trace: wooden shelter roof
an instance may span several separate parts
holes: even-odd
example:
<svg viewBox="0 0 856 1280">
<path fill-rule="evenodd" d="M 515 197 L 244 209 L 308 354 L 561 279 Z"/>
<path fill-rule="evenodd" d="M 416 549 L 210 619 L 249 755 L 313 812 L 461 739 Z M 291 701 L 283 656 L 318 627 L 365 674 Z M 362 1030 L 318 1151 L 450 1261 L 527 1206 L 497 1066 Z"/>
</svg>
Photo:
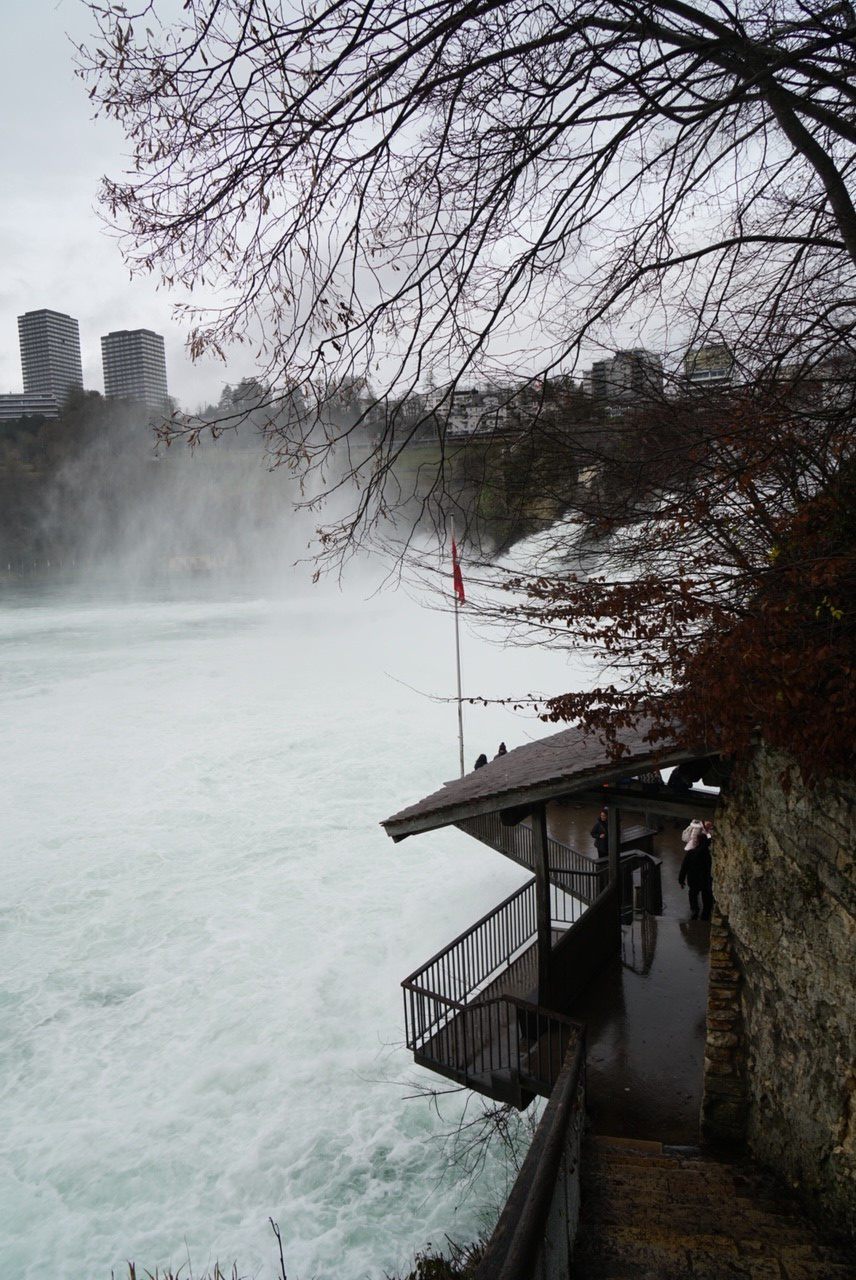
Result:
<svg viewBox="0 0 856 1280">
<path fill-rule="evenodd" d="M 618 731 L 616 738 L 626 751 L 618 760 L 601 738 L 574 726 L 512 750 L 459 779 L 445 783 L 441 789 L 386 819 L 382 824 L 387 834 L 395 840 L 484 814 L 533 804 L 579 792 L 649 770 L 675 765 L 716 754 L 716 746 L 683 747 L 671 740 L 655 745 L 645 739 L 649 724 L 641 720 L 634 728 Z"/>
</svg>

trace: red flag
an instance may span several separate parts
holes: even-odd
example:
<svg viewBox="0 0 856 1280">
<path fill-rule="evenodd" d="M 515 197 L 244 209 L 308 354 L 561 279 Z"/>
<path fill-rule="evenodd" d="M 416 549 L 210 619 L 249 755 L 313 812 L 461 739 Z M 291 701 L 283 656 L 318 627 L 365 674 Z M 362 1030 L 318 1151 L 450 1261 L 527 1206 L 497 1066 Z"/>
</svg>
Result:
<svg viewBox="0 0 856 1280">
<path fill-rule="evenodd" d="M 461 603 L 465 603 L 466 600 L 462 575 L 457 553 L 456 543 L 453 536 L 452 543 L 453 589 L 458 599 Z"/>
</svg>

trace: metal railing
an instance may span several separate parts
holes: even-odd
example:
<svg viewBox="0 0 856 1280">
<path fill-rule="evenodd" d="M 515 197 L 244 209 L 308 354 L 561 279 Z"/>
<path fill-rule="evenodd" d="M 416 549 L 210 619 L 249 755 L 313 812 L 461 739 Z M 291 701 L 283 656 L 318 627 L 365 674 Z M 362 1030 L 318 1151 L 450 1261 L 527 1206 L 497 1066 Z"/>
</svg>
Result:
<svg viewBox="0 0 856 1280">
<path fill-rule="evenodd" d="M 563 930 L 578 920 L 584 913 L 590 904 L 579 896 L 565 889 L 564 886 L 550 881 L 550 896 L 551 925 L 554 930 Z M 598 876 L 596 870 L 586 874 L 594 878 Z"/>
<path fill-rule="evenodd" d="M 405 987 L 405 1004 L 408 1022 L 423 1020 L 434 1025 L 433 1033 L 411 1046 L 419 1060 L 468 1086 L 489 1089 L 498 1078 L 531 1094 L 549 1095 L 558 1077 L 569 1047 L 583 1033 L 578 1023 L 513 995 L 503 994 L 466 1005 Z"/>
<path fill-rule="evenodd" d="M 403 981 L 408 1048 L 415 1050 L 438 1031 L 454 1011 L 487 987 L 535 944 L 537 937 L 537 916 L 535 879 L 529 881 L 456 938 Z M 551 927 L 560 933 L 577 921 L 586 909 L 586 903 L 556 884 L 550 884 Z"/>
<path fill-rule="evenodd" d="M 632 915 L 635 910 L 657 916 L 663 913 L 661 866 L 661 860 L 646 852 L 638 850 L 630 850 L 621 854 L 620 864 L 622 900 L 625 909 Z M 638 885 L 636 875 L 638 871 Z"/>
<path fill-rule="evenodd" d="M 550 1277 L 571 1277 L 574 1243 L 579 1221 L 581 1144 L 585 1110 L 585 1044 L 581 1034 L 568 1052 L 520 1172 L 475 1273 L 475 1280 L 546 1280 Z"/>
<path fill-rule="evenodd" d="M 522 1093 L 548 1093 L 557 1076 L 575 1024 L 523 997 L 538 987 L 536 882 L 534 878 L 522 886 L 402 981 L 407 1045 L 420 1061 L 475 1088 L 491 1089 L 491 1076 L 501 1072 L 511 1094 L 517 1079 Z M 577 922 L 608 884 L 608 870 L 552 839 L 548 840 L 550 916 L 553 941 Z M 532 828 L 504 828 L 495 814 L 461 822 L 461 828 L 526 865 L 534 864 Z"/>
<path fill-rule="evenodd" d="M 534 880 L 526 883 L 460 935 L 404 980 L 401 986 L 418 990 L 445 1000 L 464 1002 L 484 986 L 504 968 L 508 967 L 537 934 Z"/>
<path fill-rule="evenodd" d="M 552 837 L 548 837 L 547 844 L 549 872 L 552 881 L 587 904 L 592 903 L 608 881 L 608 869 Z M 497 812 L 462 820 L 456 824 L 461 830 L 534 871 L 534 849 L 532 828 L 523 823 L 510 827 L 503 824 Z"/>
</svg>

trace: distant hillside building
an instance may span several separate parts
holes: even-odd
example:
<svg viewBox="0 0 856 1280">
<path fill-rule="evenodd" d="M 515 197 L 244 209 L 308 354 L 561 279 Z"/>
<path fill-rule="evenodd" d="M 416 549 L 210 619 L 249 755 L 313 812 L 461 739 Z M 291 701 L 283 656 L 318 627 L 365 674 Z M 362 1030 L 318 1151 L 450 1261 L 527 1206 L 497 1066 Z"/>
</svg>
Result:
<svg viewBox="0 0 856 1280">
<path fill-rule="evenodd" d="M 50 395 L 24 392 L 20 393 L 0 394 L 0 422 L 14 421 L 21 418 L 39 416 L 45 418 L 54 419 L 59 416 L 59 409 L 56 399 Z"/>
<path fill-rule="evenodd" d="M 663 390 L 663 370 L 660 356 L 642 349 L 630 349 L 617 352 L 614 357 L 596 362 L 584 376 L 584 389 L 594 401 L 620 407 L 630 407 L 661 397 Z"/>
<path fill-rule="evenodd" d="M 149 330 L 139 329 L 131 331 L 115 331 L 101 338 L 105 395 L 109 398 L 125 398 L 140 401 L 154 409 L 164 409 L 168 402 L 168 391 L 163 337 Z"/>
<path fill-rule="evenodd" d="M 482 436 L 487 437 L 507 432 L 512 425 L 509 412 L 510 404 L 514 397 L 511 389 L 491 382 L 478 386 L 447 388 L 435 388 L 423 394 L 422 401 L 425 412 L 433 412 L 444 422 L 446 434 L 451 440 Z"/>
<path fill-rule="evenodd" d="M 686 382 L 691 386 L 725 385 L 731 381 L 734 367 L 734 359 L 728 348 L 721 344 L 710 344 L 688 349 L 684 358 L 684 374 Z"/>
<path fill-rule="evenodd" d="M 19 338 L 24 392 L 52 397 L 60 407 L 71 389 L 83 386 L 79 330 L 78 321 L 63 313 L 44 309 L 26 313 L 18 318 Z"/>
</svg>

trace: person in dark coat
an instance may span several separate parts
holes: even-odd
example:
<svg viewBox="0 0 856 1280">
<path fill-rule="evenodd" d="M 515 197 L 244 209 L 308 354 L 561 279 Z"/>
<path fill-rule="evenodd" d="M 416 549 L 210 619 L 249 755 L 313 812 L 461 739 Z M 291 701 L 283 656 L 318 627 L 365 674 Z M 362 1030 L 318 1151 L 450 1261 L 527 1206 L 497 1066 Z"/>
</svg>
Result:
<svg viewBox="0 0 856 1280">
<path fill-rule="evenodd" d="M 495 758 L 496 759 L 508 753 L 506 745 L 503 740 L 499 745 Z"/>
<path fill-rule="evenodd" d="M 698 835 L 693 846 L 686 849 L 679 873 L 679 884 L 683 888 L 687 885 L 692 920 L 699 919 L 699 895 L 701 895 L 701 919 L 705 921 L 710 920 L 713 903 L 712 878 L 711 838 L 707 831 L 702 828 L 702 833 Z"/>
<path fill-rule="evenodd" d="M 606 808 L 601 810 L 598 819 L 591 830 L 591 836 L 594 841 L 599 858 L 608 858 L 608 814 Z"/>
<path fill-rule="evenodd" d="M 475 762 L 474 769 L 477 770 L 485 766 L 488 762 L 487 757 L 485 753 L 481 753 L 478 757 Z"/>
</svg>

